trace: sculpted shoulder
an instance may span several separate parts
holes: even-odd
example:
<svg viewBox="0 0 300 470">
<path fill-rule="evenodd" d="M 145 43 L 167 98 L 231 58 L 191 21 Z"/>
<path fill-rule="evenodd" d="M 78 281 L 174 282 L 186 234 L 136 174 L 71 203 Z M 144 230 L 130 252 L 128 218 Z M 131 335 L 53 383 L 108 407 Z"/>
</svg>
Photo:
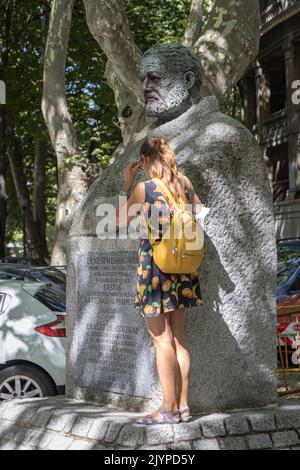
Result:
<svg viewBox="0 0 300 470">
<path fill-rule="evenodd" d="M 194 150 L 198 149 L 202 152 L 204 151 L 210 152 L 214 149 L 218 149 L 219 153 L 221 149 L 232 151 L 232 156 L 239 151 L 247 153 L 251 151 L 260 151 L 259 146 L 255 138 L 246 126 L 238 120 L 220 112 L 215 112 L 207 115 L 203 121 L 198 123 L 198 128 L 196 133 L 194 127 L 189 129 L 189 131 L 185 137 L 186 141 L 190 143 Z"/>
</svg>

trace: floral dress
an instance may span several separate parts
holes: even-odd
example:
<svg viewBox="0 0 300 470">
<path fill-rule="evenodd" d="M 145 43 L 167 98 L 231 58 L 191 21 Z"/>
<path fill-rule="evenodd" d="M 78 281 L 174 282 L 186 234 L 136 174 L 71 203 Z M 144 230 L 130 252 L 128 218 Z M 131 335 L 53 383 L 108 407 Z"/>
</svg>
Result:
<svg viewBox="0 0 300 470">
<path fill-rule="evenodd" d="M 145 186 L 145 198 L 140 215 L 140 224 L 142 236 L 138 253 L 139 259 L 137 267 L 137 276 L 136 293 L 134 303 L 135 306 L 143 317 L 154 317 L 166 312 L 175 310 L 179 308 L 190 308 L 204 303 L 201 297 L 200 284 L 198 276 L 198 272 L 187 274 L 171 274 L 162 272 L 155 263 L 153 257 L 153 248 L 148 238 L 148 226 L 151 231 L 152 237 L 156 240 L 161 239 L 168 226 L 170 214 L 170 209 L 164 196 L 154 180 L 149 180 L 144 182 Z M 189 189 L 185 180 L 185 191 L 186 201 L 189 202 Z"/>
</svg>

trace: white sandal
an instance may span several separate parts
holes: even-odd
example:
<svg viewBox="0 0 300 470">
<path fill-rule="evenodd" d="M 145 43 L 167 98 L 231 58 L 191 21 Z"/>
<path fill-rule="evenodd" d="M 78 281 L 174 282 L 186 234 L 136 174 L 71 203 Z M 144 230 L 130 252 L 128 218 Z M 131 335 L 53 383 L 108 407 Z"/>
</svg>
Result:
<svg viewBox="0 0 300 470">
<path fill-rule="evenodd" d="M 162 405 L 161 407 L 159 407 L 160 414 L 160 418 L 156 418 L 148 414 L 137 419 L 136 422 L 138 424 L 148 425 L 159 424 L 179 424 L 181 420 L 179 410 L 175 411 L 176 412 L 171 411 L 167 411 Z"/>
</svg>

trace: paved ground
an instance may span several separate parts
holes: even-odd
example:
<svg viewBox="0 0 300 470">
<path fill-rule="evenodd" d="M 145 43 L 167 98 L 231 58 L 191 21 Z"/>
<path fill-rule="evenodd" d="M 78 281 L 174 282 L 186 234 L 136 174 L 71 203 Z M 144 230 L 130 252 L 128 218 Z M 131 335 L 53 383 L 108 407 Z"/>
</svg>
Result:
<svg viewBox="0 0 300 470">
<path fill-rule="evenodd" d="M 173 425 L 142 426 L 135 423 L 135 418 L 145 413 L 126 412 L 108 405 L 100 405 L 66 398 L 62 396 L 2 402 L 0 406 L 0 449 L 25 449 L 29 450 L 40 449 L 83 449 L 87 450 L 116 449 L 171 449 L 217 450 L 285 449 L 300 449 L 300 396 L 290 396 L 279 398 L 279 407 L 274 409 L 264 409 L 212 414 L 195 416 L 192 422 Z"/>
</svg>

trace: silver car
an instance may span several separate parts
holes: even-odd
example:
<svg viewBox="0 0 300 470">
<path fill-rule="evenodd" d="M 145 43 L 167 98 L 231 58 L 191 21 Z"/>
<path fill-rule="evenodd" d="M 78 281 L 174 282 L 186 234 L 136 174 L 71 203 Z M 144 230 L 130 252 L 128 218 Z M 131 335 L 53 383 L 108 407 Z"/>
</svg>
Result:
<svg viewBox="0 0 300 470">
<path fill-rule="evenodd" d="M 65 310 L 65 290 L 56 288 L 52 283 L 44 283 L 22 279 L 0 279 L 0 400 L 49 396 L 64 393 L 65 386 L 66 346 Z"/>
</svg>

